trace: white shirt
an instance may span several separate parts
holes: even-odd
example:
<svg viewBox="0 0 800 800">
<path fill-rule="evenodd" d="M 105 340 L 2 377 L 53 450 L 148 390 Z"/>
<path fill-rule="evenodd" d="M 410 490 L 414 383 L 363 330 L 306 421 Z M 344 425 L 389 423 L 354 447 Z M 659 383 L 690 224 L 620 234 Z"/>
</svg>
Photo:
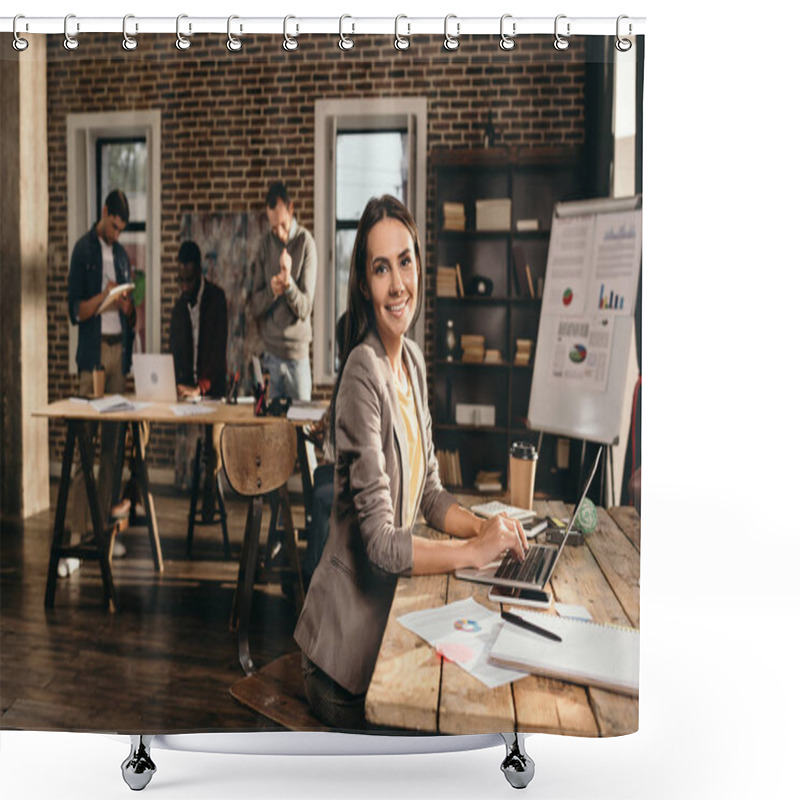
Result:
<svg viewBox="0 0 800 800">
<path fill-rule="evenodd" d="M 103 263 L 103 288 L 105 289 L 109 282 L 116 282 L 116 275 L 114 265 L 113 247 L 106 243 L 102 237 L 97 237 L 100 243 Z M 101 315 L 101 331 L 102 335 L 118 335 L 122 333 L 122 327 L 118 311 L 116 308 Z"/>
<path fill-rule="evenodd" d="M 204 288 L 204 278 L 201 276 L 200 286 L 198 292 L 195 306 L 189 305 L 189 311 L 192 329 L 193 347 L 193 374 L 195 385 L 197 382 L 197 363 L 199 335 L 200 313 L 201 302 Z"/>
</svg>

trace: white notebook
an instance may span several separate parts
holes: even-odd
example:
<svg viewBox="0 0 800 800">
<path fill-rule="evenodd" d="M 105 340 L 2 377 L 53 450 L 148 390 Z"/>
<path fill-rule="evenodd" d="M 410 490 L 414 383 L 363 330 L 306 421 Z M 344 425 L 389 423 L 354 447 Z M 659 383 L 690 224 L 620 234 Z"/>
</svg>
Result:
<svg viewBox="0 0 800 800">
<path fill-rule="evenodd" d="M 631 629 L 515 609 L 518 615 L 560 636 L 561 642 L 554 641 L 505 621 L 490 651 L 490 661 L 499 665 L 527 670 L 532 673 L 599 687 L 638 696 L 639 672 L 639 631 Z"/>
</svg>

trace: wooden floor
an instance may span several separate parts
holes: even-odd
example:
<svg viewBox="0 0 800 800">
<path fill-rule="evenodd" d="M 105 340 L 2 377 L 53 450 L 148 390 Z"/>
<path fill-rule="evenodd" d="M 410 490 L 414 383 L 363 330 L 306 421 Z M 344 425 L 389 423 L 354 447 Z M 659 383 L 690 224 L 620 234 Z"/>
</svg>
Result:
<svg viewBox="0 0 800 800">
<path fill-rule="evenodd" d="M 229 686 L 243 675 L 237 656 L 236 635 L 228 627 L 247 506 L 233 498 L 227 498 L 232 559 L 224 561 L 220 526 L 196 527 L 192 561 L 184 559 L 189 496 L 166 489 L 156 493 L 155 500 L 164 557 L 164 573 L 154 573 L 146 529 L 132 527 L 121 537 L 129 554 L 112 565 L 120 607 L 115 615 L 105 611 L 98 563 L 86 563 L 68 579 L 58 579 L 54 610 L 44 611 L 45 584 L 57 486 L 51 485 L 51 511 L 23 521 L 0 519 L 0 728 L 11 729 L 158 733 L 227 730 L 265 730 L 278 726 L 241 705 L 229 693 Z M 295 621 L 293 603 L 282 595 L 279 584 L 256 585 L 250 643 L 257 667 L 296 648 L 292 636 Z M 270 515 L 265 511 L 262 548 Z M 303 519 L 301 507 L 295 508 L 297 524 Z"/>
</svg>

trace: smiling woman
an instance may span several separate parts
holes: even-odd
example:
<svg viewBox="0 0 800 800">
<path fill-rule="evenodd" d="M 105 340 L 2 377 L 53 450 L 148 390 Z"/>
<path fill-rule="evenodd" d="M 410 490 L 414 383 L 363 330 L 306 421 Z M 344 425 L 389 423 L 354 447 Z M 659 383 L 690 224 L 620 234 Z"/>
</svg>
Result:
<svg viewBox="0 0 800 800">
<path fill-rule="evenodd" d="M 312 580 L 294 635 L 302 650 L 305 691 L 316 717 L 331 727 L 348 730 L 366 728 L 364 702 L 400 575 L 444 573 L 466 565 L 485 565 L 509 550 L 521 558 L 528 544 L 519 522 L 498 516 L 484 521 L 463 507 L 441 485 L 433 444 L 431 420 L 427 398 L 425 363 L 418 346 L 404 337 L 417 313 L 421 257 L 416 225 L 406 207 L 393 196 L 370 199 L 359 222 L 350 270 L 342 366 L 332 402 L 336 458 L 333 507 L 328 541 Z M 411 533 L 418 511 L 435 528 L 457 537 L 452 541 L 434 541 Z"/>
</svg>

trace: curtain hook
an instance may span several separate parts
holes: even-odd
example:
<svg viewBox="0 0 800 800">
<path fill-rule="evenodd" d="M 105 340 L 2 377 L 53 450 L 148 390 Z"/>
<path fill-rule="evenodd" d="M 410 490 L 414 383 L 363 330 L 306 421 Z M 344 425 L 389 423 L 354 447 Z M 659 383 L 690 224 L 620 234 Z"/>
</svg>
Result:
<svg viewBox="0 0 800 800">
<path fill-rule="evenodd" d="M 127 34 L 127 23 L 129 19 L 135 19 L 134 15 L 130 14 L 126 14 L 123 19 L 122 28 L 123 39 L 122 42 L 122 47 L 127 51 L 131 51 L 136 49 L 138 45 L 137 39 Z M 135 28 L 138 32 L 138 23 Z"/>
<path fill-rule="evenodd" d="M 458 48 L 460 43 L 457 37 L 460 35 L 460 24 L 455 14 L 449 14 L 445 17 L 444 26 L 444 30 L 445 38 L 443 44 L 444 48 L 452 52 Z M 456 18 L 456 32 L 454 37 L 448 31 L 448 26 L 449 20 Z"/>
<path fill-rule="evenodd" d="M 408 31 L 406 37 L 400 36 L 399 29 L 399 21 L 402 19 L 408 19 L 406 15 L 398 15 L 395 20 L 395 39 L 394 46 L 399 51 L 407 50 L 410 46 L 410 41 L 407 37 L 410 36 L 410 23 L 407 24 Z"/>
<path fill-rule="evenodd" d="M 69 20 L 75 18 L 76 14 L 68 14 L 65 16 L 64 27 L 64 40 L 63 45 L 67 50 L 72 51 L 78 47 L 79 43 L 77 39 L 69 33 L 68 28 Z M 76 33 L 79 29 L 79 24 L 76 24 Z"/>
<path fill-rule="evenodd" d="M 176 20 L 176 48 L 182 51 L 187 50 L 191 45 L 191 41 L 181 33 L 180 24 L 182 19 L 188 18 L 188 14 L 179 14 Z M 191 33 L 191 21 L 189 24 L 189 30 Z"/>
<path fill-rule="evenodd" d="M 231 24 L 233 20 L 239 19 L 239 17 L 235 15 L 228 16 L 227 31 L 228 40 L 226 44 L 227 49 L 231 52 L 239 52 L 242 48 L 242 43 L 240 39 L 233 36 L 231 30 Z M 240 33 L 241 31 L 241 25 L 240 27 Z"/>
<path fill-rule="evenodd" d="M 25 19 L 24 15 L 18 14 L 13 18 L 13 38 L 12 45 L 17 52 L 22 52 L 28 48 L 29 44 L 28 40 L 20 37 L 17 31 L 17 22 L 21 19 Z M 26 31 L 27 29 L 27 22 L 26 24 Z"/>
<path fill-rule="evenodd" d="M 505 14 L 501 17 L 500 24 L 500 41 L 499 43 L 500 49 L 507 51 L 514 49 L 516 45 L 516 42 L 514 38 L 516 34 L 516 23 L 512 20 L 512 31 L 510 36 L 504 32 L 504 24 L 506 19 L 512 18 L 512 14 Z"/>
<path fill-rule="evenodd" d="M 554 32 L 554 45 L 555 49 L 561 51 L 565 50 L 569 47 L 569 43 L 568 39 L 560 35 L 558 31 L 558 24 L 560 19 L 567 19 L 566 15 L 560 14 L 555 17 Z M 571 35 L 570 30 L 570 23 L 567 21 L 567 29 L 566 36 L 568 37 Z"/>
<path fill-rule="evenodd" d="M 350 15 L 345 14 L 340 17 L 339 28 L 340 39 L 338 44 L 341 50 L 348 51 L 352 49 L 355 43 L 353 39 L 345 36 L 343 32 L 343 24 L 345 19 L 353 19 Z M 355 29 L 354 23 L 352 26 L 352 33 Z"/>
<path fill-rule="evenodd" d="M 622 52 L 626 52 L 631 49 L 632 43 L 630 39 L 622 37 L 620 32 L 622 20 L 629 19 L 626 15 L 621 15 L 617 18 L 616 31 L 616 39 L 615 46 L 618 51 Z M 629 21 L 628 26 L 628 35 L 632 35 L 632 26 Z"/>
<path fill-rule="evenodd" d="M 298 43 L 296 39 L 288 35 L 287 27 L 289 20 L 297 19 L 293 16 L 289 15 L 284 18 L 284 37 L 283 48 L 289 52 L 295 51 L 298 47 Z M 299 26 L 297 26 L 297 32 L 299 32 Z"/>
</svg>

